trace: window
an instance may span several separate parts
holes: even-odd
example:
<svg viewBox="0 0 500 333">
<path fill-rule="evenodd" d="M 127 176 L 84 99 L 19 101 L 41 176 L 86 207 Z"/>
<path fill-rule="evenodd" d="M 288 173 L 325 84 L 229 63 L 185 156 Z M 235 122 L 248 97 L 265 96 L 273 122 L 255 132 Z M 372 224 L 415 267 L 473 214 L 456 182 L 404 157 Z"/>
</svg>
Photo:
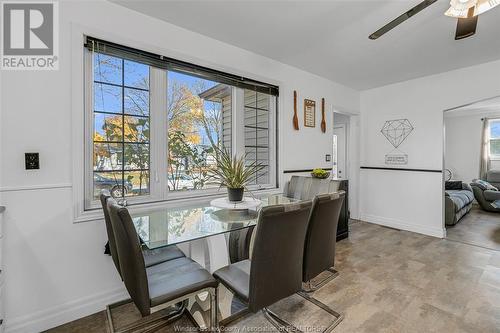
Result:
<svg viewBox="0 0 500 333">
<path fill-rule="evenodd" d="M 214 147 L 231 150 L 231 125 L 230 108 L 225 113 L 229 113 L 227 126 L 224 132 L 223 119 L 223 105 L 231 105 L 231 87 L 226 85 L 188 75 L 175 72 L 167 72 L 168 95 L 167 100 L 168 124 L 168 190 L 173 191 L 180 191 L 213 188 L 219 188 L 212 176 L 210 170 L 216 167 L 214 155 Z M 223 139 L 225 133 L 227 138 L 225 143 Z"/>
<path fill-rule="evenodd" d="M 102 189 L 110 190 L 113 196 L 126 198 L 129 204 L 203 195 L 218 191 L 219 187 L 210 171 L 216 168 L 215 147 L 230 151 L 234 155 L 245 155 L 246 164 L 258 163 L 264 167 L 250 183 L 250 189 L 276 188 L 277 152 L 276 145 L 277 87 L 133 49 L 87 37 L 86 50 L 86 108 L 85 209 L 98 208 L 98 197 Z"/>
<path fill-rule="evenodd" d="M 149 193 L 149 162 L 150 158 L 149 139 L 149 66 L 134 62 L 94 52 L 93 91 L 93 172 L 93 200 L 97 199 L 102 189 L 109 189 L 114 197 L 140 196 Z"/>
<path fill-rule="evenodd" d="M 490 158 L 496 160 L 500 160 L 500 119 L 493 119 L 495 120 L 490 120 L 489 125 L 490 129 L 489 134 L 490 139 L 489 142 L 489 146 Z"/>
<path fill-rule="evenodd" d="M 270 127 L 270 110 L 273 108 L 271 95 L 269 95 L 245 89 L 244 94 L 244 112 L 245 142 L 246 164 L 260 164 L 264 168 L 256 174 L 252 184 L 262 185 L 270 183 L 270 137 L 269 133 Z"/>
</svg>

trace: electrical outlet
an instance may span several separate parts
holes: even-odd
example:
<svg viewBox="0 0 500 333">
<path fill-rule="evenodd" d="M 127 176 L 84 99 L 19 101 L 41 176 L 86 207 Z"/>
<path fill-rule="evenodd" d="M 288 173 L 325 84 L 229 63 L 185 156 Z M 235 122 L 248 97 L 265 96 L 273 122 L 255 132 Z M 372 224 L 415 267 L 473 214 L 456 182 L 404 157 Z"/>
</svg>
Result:
<svg viewBox="0 0 500 333">
<path fill-rule="evenodd" d="M 325 160 L 326 162 L 330 162 L 331 160 L 331 155 L 330 154 L 326 154 L 325 156 Z"/>
<path fill-rule="evenodd" d="M 25 153 L 25 169 L 27 170 L 40 169 L 39 160 L 39 153 Z"/>
</svg>

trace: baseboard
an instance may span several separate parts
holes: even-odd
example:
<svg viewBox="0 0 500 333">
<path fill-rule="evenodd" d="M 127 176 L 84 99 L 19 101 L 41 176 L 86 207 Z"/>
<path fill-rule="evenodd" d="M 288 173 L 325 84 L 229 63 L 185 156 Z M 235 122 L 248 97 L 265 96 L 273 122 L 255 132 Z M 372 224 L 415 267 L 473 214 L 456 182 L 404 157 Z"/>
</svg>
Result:
<svg viewBox="0 0 500 333">
<path fill-rule="evenodd" d="M 89 296 L 72 301 L 47 309 L 15 318 L 10 319 L 6 317 L 5 324 L 5 333 L 34 333 L 43 331 L 95 313 L 104 310 L 106 305 L 129 297 L 124 288 L 120 288 L 114 290 Z"/>
<path fill-rule="evenodd" d="M 402 230 L 418 233 L 439 238 L 445 238 L 445 228 L 436 228 L 430 227 L 411 224 L 396 219 L 384 217 L 377 216 L 368 214 L 361 214 L 361 220 L 367 222 L 381 225 Z"/>
</svg>

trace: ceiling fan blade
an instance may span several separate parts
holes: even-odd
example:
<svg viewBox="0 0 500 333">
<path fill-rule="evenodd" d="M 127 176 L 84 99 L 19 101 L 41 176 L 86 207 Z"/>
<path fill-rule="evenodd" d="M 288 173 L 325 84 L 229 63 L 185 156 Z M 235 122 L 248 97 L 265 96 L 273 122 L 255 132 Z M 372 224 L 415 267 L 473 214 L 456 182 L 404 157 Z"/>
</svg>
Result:
<svg viewBox="0 0 500 333">
<path fill-rule="evenodd" d="M 369 39 L 374 40 L 380 37 L 397 26 L 418 13 L 429 6 L 438 1 L 436 0 L 425 0 L 420 3 L 403 14 L 399 16 L 378 30 L 370 35 L 369 34 Z"/>
<path fill-rule="evenodd" d="M 478 15 L 474 16 L 472 16 L 474 12 L 474 7 L 473 7 L 469 9 L 469 17 L 465 18 L 458 18 L 457 23 L 456 33 L 455 36 L 455 40 L 458 40 L 466 38 L 471 36 L 475 34 L 477 26 L 478 19 Z"/>
</svg>

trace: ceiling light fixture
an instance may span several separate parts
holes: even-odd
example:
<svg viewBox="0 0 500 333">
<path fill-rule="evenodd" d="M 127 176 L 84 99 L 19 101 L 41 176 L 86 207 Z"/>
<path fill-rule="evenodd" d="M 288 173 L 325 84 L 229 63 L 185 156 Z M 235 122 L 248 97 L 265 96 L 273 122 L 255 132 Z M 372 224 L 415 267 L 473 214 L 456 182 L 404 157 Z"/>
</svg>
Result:
<svg viewBox="0 0 500 333">
<path fill-rule="evenodd" d="M 450 0 L 450 7 L 445 13 L 446 17 L 447 16 L 458 18 L 468 18 L 479 15 L 499 5 L 500 5 L 500 0 Z M 473 8 L 473 10 L 469 9 Z"/>
<path fill-rule="evenodd" d="M 450 7 L 445 13 L 445 15 L 455 18 L 457 22 L 457 25 L 455 35 L 455 40 L 463 39 L 475 35 L 477 26 L 479 15 L 499 5 L 500 5 L 500 0 L 450 0 Z M 396 27 L 438 1 L 439 0 L 424 0 L 415 6 L 394 19 L 367 37 L 370 39 L 375 40 L 379 38 Z"/>
<path fill-rule="evenodd" d="M 476 6 L 475 11 L 475 15 L 479 15 L 499 5 L 500 5 L 500 0 L 479 0 L 477 5 Z"/>
</svg>

